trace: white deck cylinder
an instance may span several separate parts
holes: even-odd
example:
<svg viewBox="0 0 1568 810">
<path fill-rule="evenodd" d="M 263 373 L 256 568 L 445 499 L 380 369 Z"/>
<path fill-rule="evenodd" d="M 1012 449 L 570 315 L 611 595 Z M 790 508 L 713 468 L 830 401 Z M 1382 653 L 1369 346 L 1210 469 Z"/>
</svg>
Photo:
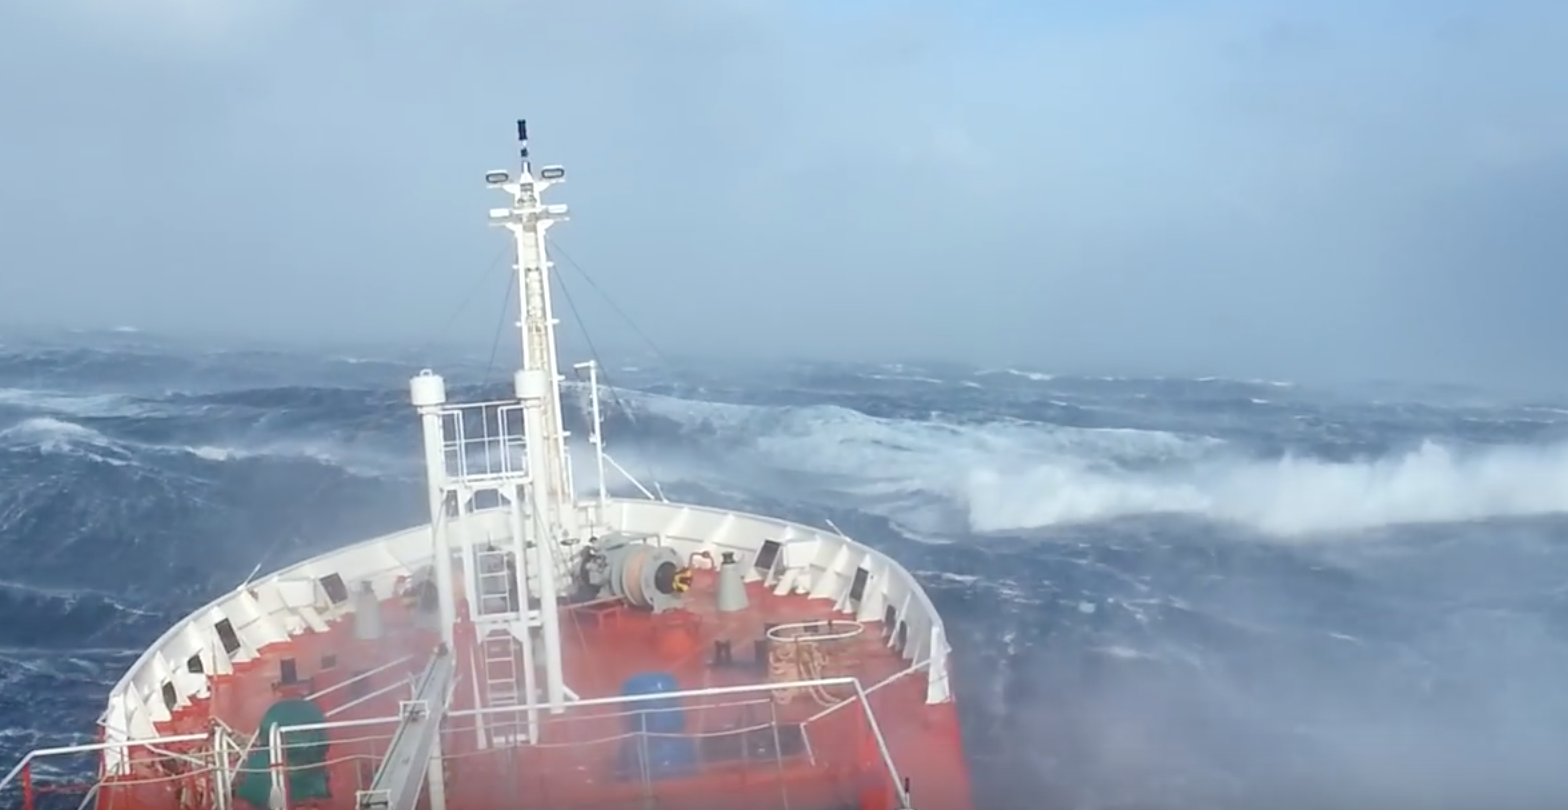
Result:
<svg viewBox="0 0 1568 810">
<path fill-rule="evenodd" d="M 366 581 L 361 583 L 360 589 L 353 597 L 353 623 L 354 635 L 357 640 L 369 641 L 381 639 L 383 635 L 383 627 L 380 601 L 370 582 Z"/>
<path fill-rule="evenodd" d="M 722 561 L 719 569 L 716 599 L 716 608 L 721 612 L 736 612 L 748 610 L 749 601 L 745 588 L 741 566 L 737 561 L 733 552 L 725 551 L 722 555 Z"/>
<path fill-rule="evenodd" d="M 410 380 L 410 395 L 412 404 L 417 408 L 442 406 L 447 400 L 444 379 L 427 368 Z"/>
</svg>

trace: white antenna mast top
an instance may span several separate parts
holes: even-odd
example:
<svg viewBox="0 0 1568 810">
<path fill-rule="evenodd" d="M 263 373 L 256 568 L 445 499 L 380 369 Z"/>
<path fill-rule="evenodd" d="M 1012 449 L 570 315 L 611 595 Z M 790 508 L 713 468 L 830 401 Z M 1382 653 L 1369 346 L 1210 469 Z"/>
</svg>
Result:
<svg viewBox="0 0 1568 810">
<path fill-rule="evenodd" d="M 539 528 L 557 544 L 575 528 L 574 493 L 562 413 L 559 372 L 549 273 L 553 265 L 548 259 L 546 233 L 550 226 L 569 217 L 567 205 L 542 203 L 544 191 L 565 179 L 564 166 L 543 166 L 535 176 L 529 154 L 526 120 L 516 121 L 521 171 L 515 179 L 503 170 L 486 173 L 486 184 L 511 196 L 511 206 L 490 210 L 490 223 L 508 229 L 514 238 L 520 316 L 519 323 L 522 364 L 515 376 L 515 393 L 525 406 L 526 452 Z"/>
</svg>

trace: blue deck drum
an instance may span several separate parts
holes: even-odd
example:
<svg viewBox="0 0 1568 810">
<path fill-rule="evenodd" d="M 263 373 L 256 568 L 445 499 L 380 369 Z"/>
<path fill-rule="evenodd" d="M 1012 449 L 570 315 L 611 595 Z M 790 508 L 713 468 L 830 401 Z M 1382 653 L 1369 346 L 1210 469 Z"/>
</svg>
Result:
<svg viewBox="0 0 1568 810">
<path fill-rule="evenodd" d="M 685 717 L 679 698 L 642 700 L 626 704 L 628 713 L 626 722 L 628 731 L 658 734 L 679 734 L 685 730 Z M 679 685 L 672 674 L 660 672 L 646 672 L 633 675 L 623 682 L 622 695 L 630 697 L 662 694 L 679 691 Z"/>
<path fill-rule="evenodd" d="M 627 704 L 626 728 L 633 733 L 622 741 L 618 765 L 619 776 L 628 780 L 661 779 L 691 775 L 696 771 L 695 741 L 683 734 L 686 726 L 684 713 L 678 697 L 637 701 Z M 659 672 L 634 674 L 623 683 L 622 696 L 655 695 L 679 691 L 679 686 L 672 674 Z"/>
</svg>

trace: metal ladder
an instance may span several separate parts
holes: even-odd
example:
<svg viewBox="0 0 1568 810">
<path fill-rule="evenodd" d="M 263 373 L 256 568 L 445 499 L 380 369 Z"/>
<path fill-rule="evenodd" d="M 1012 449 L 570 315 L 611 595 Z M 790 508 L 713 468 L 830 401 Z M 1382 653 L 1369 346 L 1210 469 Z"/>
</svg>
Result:
<svg viewBox="0 0 1568 810">
<path fill-rule="evenodd" d="M 518 706 L 522 703 L 522 689 L 519 684 L 522 665 L 518 658 L 519 649 L 511 630 L 491 630 L 480 642 L 481 665 L 484 685 L 484 705 L 488 707 Z M 486 715 L 485 723 L 491 745 L 497 747 L 509 747 L 524 743 L 523 727 L 524 721 L 520 714 Z"/>
<path fill-rule="evenodd" d="M 477 613 L 482 617 L 493 617 L 516 613 L 519 609 L 515 580 L 515 568 L 508 565 L 511 555 L 508 550 L 492 549 L 478 552 L 475 556 L 476 567 Z"/>
</svg>

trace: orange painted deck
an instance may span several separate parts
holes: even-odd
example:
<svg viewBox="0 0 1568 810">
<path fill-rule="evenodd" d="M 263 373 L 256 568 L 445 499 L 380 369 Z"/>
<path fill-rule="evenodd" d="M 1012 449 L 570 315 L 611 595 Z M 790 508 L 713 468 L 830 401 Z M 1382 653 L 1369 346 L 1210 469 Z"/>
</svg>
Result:
<svg viewBox="0 0 1568 810">
<path fill-rule="evenodd" d="M 580 810 L 654 806 L 687 810 L 892 810 L 899 805 L 860 702 L 850 688 L 828 695 L 763 691 L 682 701 L 687 735 L 696 751 L 696 767 L 681 775 L 650 779 L 627 748 L 644 744 L 625 725 L 633 704 L 576 708 L 544 719 L 539 743 L 481 748 L 477 725 L 492 727 L 506 718 L 471 716 L 484 663 L 471 624 L 457 628 L 458 683 L 442 737 L 447 807 L 451 810 Z M 767 682 L 767 668 L 750 666 L 767 625 L 836 620 L 845 628 L 829 601 L 774 595 L 758 584 L 749 585 L 750 610 L 723 615 L 710 608 L 716 574 L 698 570 L 685 608 L 657 615 L 604 605 L 570 608 L 562 619 L 566 682 L 582 698 L 617 697 L 626 678 L 642 672 L 669 672 L 683 690 Z M 315 699 L 328 712 L 422 670 L 437 640 L 433 630 L 416 628 L 413 609 L 394 599 L 381 604 L 386 637 L 373 642 L 355 640 L 351 619 L 335 623 L 328 632 L 299 634 L 213 681 L 210 697 L 182 710 L 158 730 L 167 735 L 208 732 L 216 719 L 249 738 L 270 706 L 282 698 L 310 695 L 408 655 L 412 660 Z M 888 628 L 869 622 L 858 637 L 818 645 L 828 653 L 819 677 L 854 676 L 870 692 L 868 700 L 897 769 L 909 782 L 912 805 L 920 810 L 973 810 L 955 703 L 927 704 L 925 671 L 907 672 L 908 664 L 888 645 Z M 211 773 L 168 754 L 202 756 L 209 743 L 167 746 L 162 754 L 135 752 L 134 774 L 101 784 L 96 797 L 101 810 L 214 807 Z M 355 791 L 368 785 L 394 727 L 388 725 L 332 730 L 327 760 L 329 798 L 290 802 L 290 807 L 347 810 L 354 806 Z M 335 720 L 393 716 L 408 690 L 397 689 L 344 710 Z M 733 665 L 714 666 L 715 641 L 729 640 Z M 283 684 L 285 668 L 292 668 L 295 682 Z"/>
</svg>

